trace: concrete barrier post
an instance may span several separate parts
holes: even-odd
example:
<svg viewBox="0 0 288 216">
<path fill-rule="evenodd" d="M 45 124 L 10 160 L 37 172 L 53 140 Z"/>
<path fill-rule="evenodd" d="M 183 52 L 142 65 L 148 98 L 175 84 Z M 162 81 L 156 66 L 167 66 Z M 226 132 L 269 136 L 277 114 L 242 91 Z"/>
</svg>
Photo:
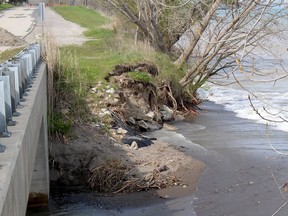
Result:
<svg viewBox="0 0 288 216">
<path fill-rule="evenodd" d="M 4 73 L 12 73 L 14 77 L 14 89 L 13 89 L 15 97 L 15 103 L 16 109 L 20 104 L 20 85 L 19 80 L 20 82 L 19 74 L 20 76 L 19 71 L 20 73 L 19 69 L 19 65 L 15 63 L 11 64 L 12 65 L 9 65 Z M 14 116 L 14 113 L 13 114 Z"/>
<path fill-rule="evenodd" d="M 4 82 L 2 81 L 0 81 L 0 135 L 3 135 L 4 132 L 6 132 L 6 125 L 5 104 L 4 87 Z"/>
<path fill-rule="evenodd" d="M 41 51 L 40 44 L 34 44 L 33 46 L 36 51 L 37 61 L 36 66 L 40 66 L 39 65 L 41 58 Z"/>
<path fill-rule="evenodd" d="M 0 82 L 1 80 L 4 84 L 4 91 L 5 107 L 6 121 L 7 125 L 12 126 L 16 124 L 15 121 L 12 120 L 12 111 L 11 100 L 10 83 L 9 76 L 0 76 Z"/>
<path fill-rule="evenodd" d="M 1 80 L 0 82 L 0 135 L 6 131 L 6 125 L 5 108 L 4 91 L 4 84 Z M 5 151 L 6 147 L 6 146 L 1 144 L 1 141 L 0 143 L 0 153 L 3 153 Z"/>
<path fill-rule="evenodd" d="M 25 67 L 24 66 L 24 61 L 20 55 L 18 56 L 20 57 L 18 57 L 14 60 L 18 62 L 16 64 L 18 67 L 18 74 L 19 90 L 19 102 L 20 104 L 22 97 L 23 99 L 24 85 L 23 87 L 24 82 L 23 81 L 24 77 L 23 72 Z"/>
<path fill-rule="evenodd" d="M 25 79 L 23 81 L 24 87 L 23 91 L 24 89 L 23 95 L 26 96 L 28 95 L 26 94 L 25 94 L 28 87 L 28 85 L 30 82 L 30 74 L 32 69 L 31 60 L 31 55 L 27 53 L 26 53 L 22 55 L 22 57 L 24 60 L 24 71 L 22 72 L 24 76 L 23 78 Z"/>
<path fill-rule="evenodd" d="M 11 104 L 12 116 L 16 116 L 21 115 L 17 112 L 16 107 L 17 107 L 16 100 L 16 92 L 15 88 L 16 90 L 15 81 L 15 73 L 12 71 L 6 70 L 2 73 L 5 75 L 9 77 L 10 84 L 10 88 Z"/>
<path fill-rule="evenodd" d="M 36 57 L 36 51 L 32 48 L 31 47 L 28 51 L 28 52 L 31 56 L 32 70 L 31 69 L 32 74 L 31 72 L 31 77 L 32 79 L 32 75 L 35 73 L 36 65 L 36 60 L 37 62 Z"/>
<path fill-rule="evenodd" d="M 22 57 L 24 60 L 25 64 L 25 68 L 23 72 L 24 74 L 24 91 L 25 93 L 28 86 L 30 71 L 31 70 L 30 67 L 30 60 L 31 56 L 28 54 L 26 53 L 22 55 Z"/>
<path fill-rule="evenodd" d="M 21 86 L 20 95 L 20 100 L 21 102 L 25 99 L 23 99 L 25 93 L 26 87 L 27 73 L 26 73 L 28 66 L 28 59 L 23 56 L 23 55 L 19 58 L 21 58 L 21 61 L 22 65 L 20 75 L 21 73 L 21 81 L 20 88 Z"/>
<path fill-rule="evenodd" d="M 31 87 L 33 75 L 33 58 L 31 52 L 30 54 L 28 50 L 26 55 L 28 56 L 28 63 L 27 78 L 27 84 L 26 88 L 27 88 Z"/>
</svg>

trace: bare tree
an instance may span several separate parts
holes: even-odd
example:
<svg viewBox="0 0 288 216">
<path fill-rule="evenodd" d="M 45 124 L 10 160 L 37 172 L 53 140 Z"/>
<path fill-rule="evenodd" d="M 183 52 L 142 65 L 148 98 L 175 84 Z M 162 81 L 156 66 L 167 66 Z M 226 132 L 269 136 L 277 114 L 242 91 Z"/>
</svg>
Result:
<svg viewBox="0 0 288 216">
<path fill-rule="evenodd" d="M 111 5 L 132 22 L 136 24 L 142 32 L 144 36 L 151 44 L 154 48 L 168 54 L 172 46 L 190 26 L 191 20 L 192 9 L 191 5 L 190 0 L 184 2 L 180 0 L 168 0 L 164 1 L 154 0 L 108 0 L 103 2 L 108 3 L 108 7 Z"/>
<path fill-rule="evenodd" d="M 181 52 L 178 56 L 174 63 L 179 68 L 189 61 L 190 67 L 179 82 L 183 89 L 184 88 L 191 85 L 193 91 L 200 87 L 204 82 L 212 76 L 220 72 L 227 72 L 228 68 L 234 70 L 238 69 L 241 71 L 245 65 L 243 60 L 247 56 L 253 53 L 254 48 L 261 45 L 264 39 L 283 30 L 276 27 L 286 15 L 283 0 L 217 0 L 213 1 L 183 0 L 108 0 L 106 1 L 132 22 L 135 23 L 154 48 L 168 54 L 173 46 L 178 48 Z"/>
<path fill-rule="evenodd" d="M 190 58 L 192 61 L 192 66 L 180 81 L 180 84 L 184 87 L 193 82 L 197 86 L 201 86 L 207 79 L 217 73 L 225 71 L 226 68 L 231 68 L 233 72 L 236 68 L 241 71 L 245 65 L 243 61 L 246 56 L 253 54 L 254 49 L 261 46 L 265 38 L 280 32 L 284 30 L 275 27 L 286 14 L 281 6 L 284 2 L 280 1 L 269 1 L 251 0 L 249 1 L 239 1 L 236 7 L 224 6 L 222 1 L 215 1 L 208 12 L 207 16 L 199 22 L 197 26 L 192 27 L 190 30 L 191 39 L 182 53 L 175 63 L 177 65 L 182 65 Z"/>
</svg>

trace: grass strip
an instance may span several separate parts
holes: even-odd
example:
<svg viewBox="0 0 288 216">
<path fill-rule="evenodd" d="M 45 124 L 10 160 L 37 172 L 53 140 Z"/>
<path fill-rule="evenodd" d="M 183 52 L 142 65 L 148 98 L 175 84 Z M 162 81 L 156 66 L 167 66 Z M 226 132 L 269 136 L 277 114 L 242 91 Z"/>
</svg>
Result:
<svg viewBox="0 0 288 216">
<path fill-rule="evenodd" d="M 0 64 L 7 60 L 11 59 L 13 57 L 17 54 L 22 50 L 25 48 L 23 47 L 16 47 L 18 48 L 11 49 L 1 52 L 0 53 Z"/>
<path fill-rule="evenodd" d="M 5 4 L 7 3 L 3 4 L 5 3 L 0 3 L 0 11 L 8 9 L 14 7 L 14 6 L 10 4 Z"/>
</svg>

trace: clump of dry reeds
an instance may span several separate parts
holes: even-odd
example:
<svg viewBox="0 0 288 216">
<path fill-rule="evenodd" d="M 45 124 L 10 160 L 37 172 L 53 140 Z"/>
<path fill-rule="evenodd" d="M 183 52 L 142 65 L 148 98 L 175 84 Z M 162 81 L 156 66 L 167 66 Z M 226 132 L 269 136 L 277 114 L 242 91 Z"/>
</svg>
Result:
<svg viewBox="0 0 288 216">
<path fill-rule="evenodd" d="M 150 189 L 161 189 L 172 186 L 180 181 L 174 174 L 164 174 L 158 170 L 154 170 L 153 172 L 147 174 L 143 177 L 136 177 L 132 172 L 132 168 L 125 165 L 119 160 L 111 160 L 93 169 L 90 178 L 88 179 L 88 183 L 92 189 L 101 192 L 107 192 L 120 193 L 125 192 L 146 191 Z"/>
<path fill-rule="evenodd" d="M 91 188 L 100 192 L 109 192 L 119 190 L 122 186 L 125 181 L 127 181 L 127 176 L 131 169 L 125 165 L 119 160 L 111 160 L 106 163 L 97 167 L 92 170 L 92 174 L 90 178 L 89 177 L 88 182 Z"/>
<path fill-rule="evenodd" d="M 55 99 L 54 92 L 54 76 L 57 71 L 59 67 L 60 61 L 60 52 L 55 40 L 51 35 L 47 34 L 45 34 L 41 42 L 42 52 L 42 57 L 45 62 L 46 62 L 48 71 L 47 76 L 47 82 L 48 88 L 47 86 L 48 100 L 48 114 L 50 117 L 50 113 L 52 115 L 54 108 L 54 97 Z"/>
</svg>

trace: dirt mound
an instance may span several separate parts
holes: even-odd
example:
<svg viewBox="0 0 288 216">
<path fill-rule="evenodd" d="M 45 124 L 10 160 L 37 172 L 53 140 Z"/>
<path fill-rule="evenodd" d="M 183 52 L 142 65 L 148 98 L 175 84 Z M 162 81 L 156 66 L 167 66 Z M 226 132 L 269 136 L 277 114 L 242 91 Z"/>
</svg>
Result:
<svg viewBox="0 0 288 216">
<path fill-rule="evenodd" d="M 6 30 L 0 27 L 0 46 L 21 46 L 26 44 L 26 42 L 21 39 L 20 38 L 15 36 Z"/>
<path fill-rule="evenodd" d="M 54 140 L 50 147 L 50 179 L 53 186 L 89 186 L 96 191 L 101 192 L 127 193 L 134 191 L 146 191 L 150 189 L 164 189 L 158 193 L 161 197 L 174 196 L 169 190 L 171 186 L 178 188 L 174 194 L 191 192 L 195 188 L 198 178 L 206 166 L 201 162 L 187 155 L 183 148 L 176 148 L 166 142 L 156 141 L 151 145 L 144 148 L 134 149 L 129 145 L 117 143 L 115 139 L 106 137 L 101 131 L 100 127 L 94 124 L 86 124 L 85 126 L 75 127 L 73 132 L 76 139 L 71 138 L 65 143 L 59 143 Z"/>
</svg>

